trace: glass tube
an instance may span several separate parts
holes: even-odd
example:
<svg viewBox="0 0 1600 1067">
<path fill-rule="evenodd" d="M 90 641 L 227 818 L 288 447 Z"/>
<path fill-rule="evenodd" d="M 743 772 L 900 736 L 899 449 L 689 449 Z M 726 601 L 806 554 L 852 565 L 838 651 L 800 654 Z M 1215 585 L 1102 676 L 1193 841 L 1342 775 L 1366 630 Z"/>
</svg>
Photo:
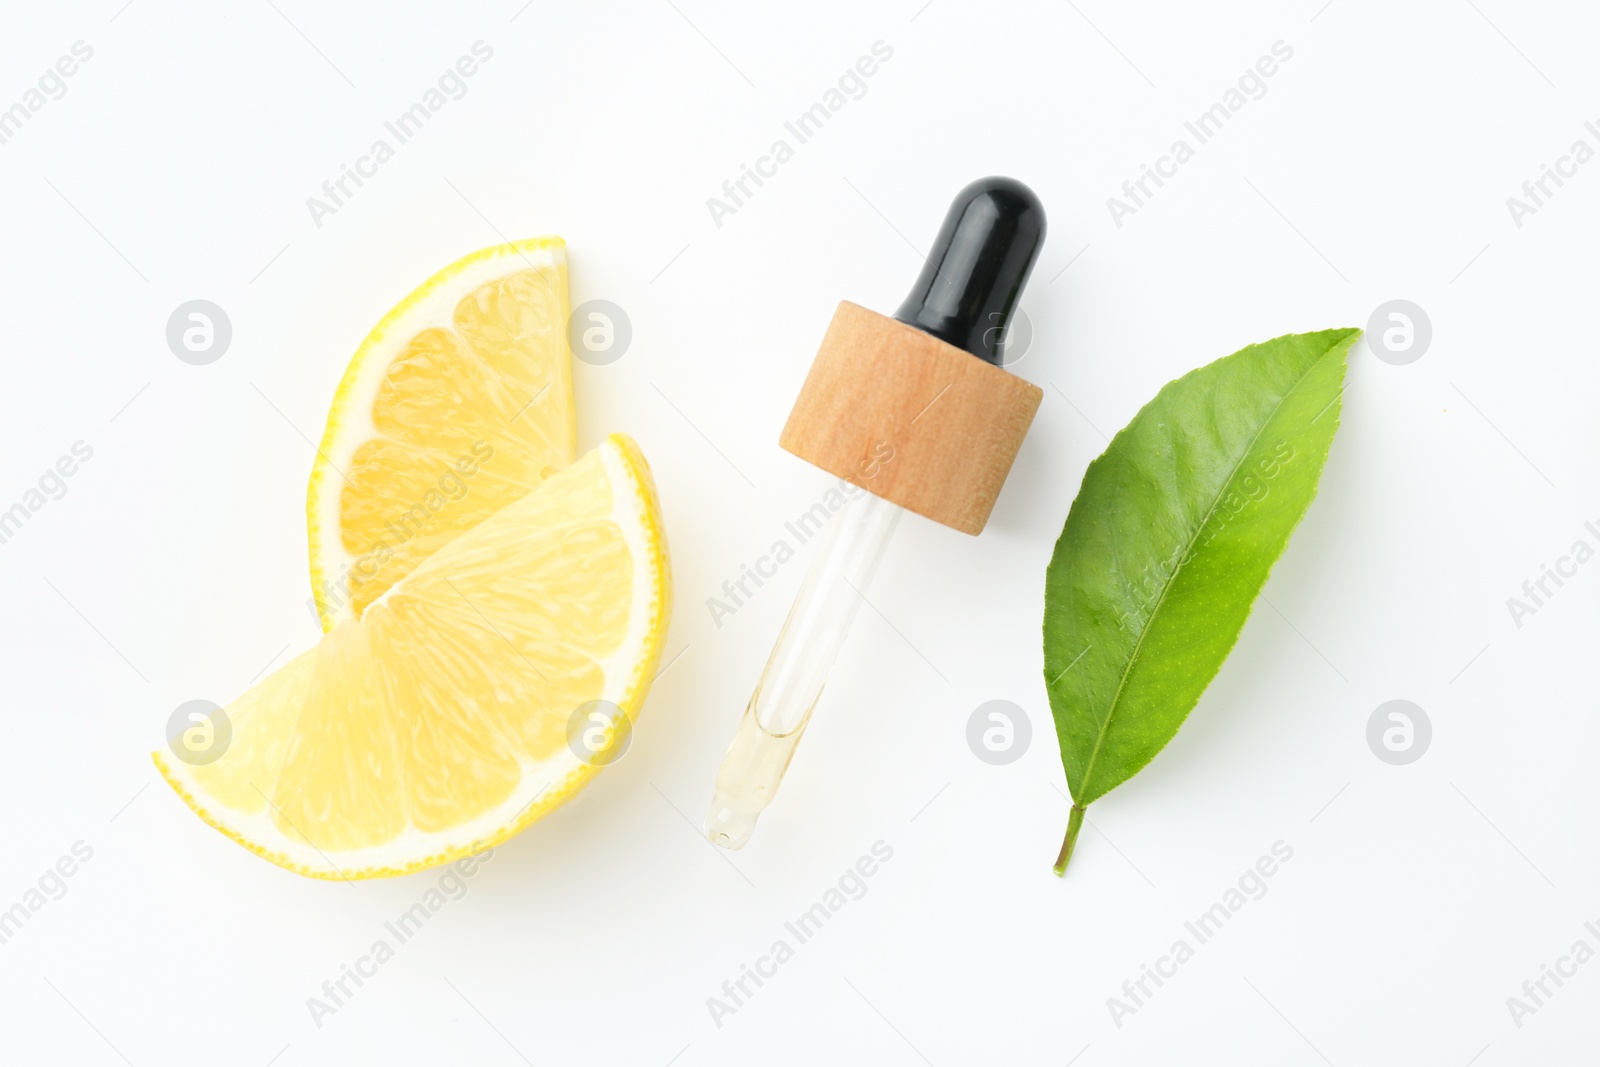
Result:
<svg viewBox="0 0 1600 1067">
<path fill-rule="evenodd" d="M 747 843 L 759 814 L 769 805 L 790 762 L 902 512 L 900 506 L 860 489 L 833 521 L 806 576 L 717 775 L 715 796 L 706 817 L 706 833 L 712 842 L 735 850 Z"/>
</svg>

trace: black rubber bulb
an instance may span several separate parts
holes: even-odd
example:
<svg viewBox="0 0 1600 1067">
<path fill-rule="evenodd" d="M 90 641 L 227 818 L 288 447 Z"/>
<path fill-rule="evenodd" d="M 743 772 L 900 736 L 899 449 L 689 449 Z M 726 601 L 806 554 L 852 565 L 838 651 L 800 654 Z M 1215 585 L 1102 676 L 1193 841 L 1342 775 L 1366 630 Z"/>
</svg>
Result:
<svg viewBox="0 0 1600 1067">
<path fill-rule="evenodd" d="M 1023 183 L 1007 177 L 987 177 L 971 183 L 957 195 L 946 216 L 922 272 L 894 318 L 922 330 L 995 365 L 1001 365 L 1006 329 L 1047 231 L 1044 210 L 1037 196 Z"/>
</svg>

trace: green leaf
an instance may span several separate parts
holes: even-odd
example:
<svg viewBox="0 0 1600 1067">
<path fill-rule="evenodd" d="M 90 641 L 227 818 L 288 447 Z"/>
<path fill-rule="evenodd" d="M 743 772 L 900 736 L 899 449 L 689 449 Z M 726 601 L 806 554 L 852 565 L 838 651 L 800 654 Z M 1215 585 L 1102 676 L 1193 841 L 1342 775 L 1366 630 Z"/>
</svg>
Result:
<svg viewBox="0 0 1600 1067">
<path fill-rule="evenodd" d="M 1087 805 L 1137 773 L 1170 741 L 1230 653 L 1257 597 L 1314 495 L 1339 419 L 1346 351 L 1360 330 L 1340 329 L 1282 337 L 1244 349 L 1168 383 L 1088 468 L 1047 570 L 1044 621 L 1045 679 L 1073 802 L 1068 831 L 1055 871 L 1063 873 Z"/>
</svg>

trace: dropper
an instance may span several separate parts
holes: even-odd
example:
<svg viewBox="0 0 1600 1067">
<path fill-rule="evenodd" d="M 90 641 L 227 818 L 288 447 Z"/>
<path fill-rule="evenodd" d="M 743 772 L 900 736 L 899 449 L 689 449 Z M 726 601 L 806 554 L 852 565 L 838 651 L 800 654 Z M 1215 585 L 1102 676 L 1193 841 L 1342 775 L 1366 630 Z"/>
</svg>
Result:
<svg viewBox="0 0 1600 1067">
<path fill-rule="evenodd" d="M 734 850 L 744 846 L 783 778 L 903 511 L 909 510 L 971 535 L 981 532 L 1042 397 L 1039 388 L 1002 370 L 1006 329 L 1046 233 L 1043 207 L 1029 188 L 1014 179 L 993 176 L 971 183 L 956 195 L 913 290 L 891 319 L 846 301 L 840 304 L 779 440 L 781 447 L 850 483 L 852 493 L 824 536 L 717 775 L 716 792 L 706 818 L 706 832 L 714 843 Z"/>
</svg>

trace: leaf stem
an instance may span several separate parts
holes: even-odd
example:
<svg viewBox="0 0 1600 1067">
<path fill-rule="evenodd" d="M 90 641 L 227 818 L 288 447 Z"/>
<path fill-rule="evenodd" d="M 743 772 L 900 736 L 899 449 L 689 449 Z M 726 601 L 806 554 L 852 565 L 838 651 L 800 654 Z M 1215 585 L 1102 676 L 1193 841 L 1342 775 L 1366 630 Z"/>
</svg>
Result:
<svg viewBox="0 0 1600 1067">
<path fill-rule="evenodd" d="M 1053 869 L 1058 876 L 1063 876 L 1072 853 L 1084 819 L 1086 808 L 1073 803 L 1071 807 L 1070 816 L 1063 844 Z"/>
</svg>

